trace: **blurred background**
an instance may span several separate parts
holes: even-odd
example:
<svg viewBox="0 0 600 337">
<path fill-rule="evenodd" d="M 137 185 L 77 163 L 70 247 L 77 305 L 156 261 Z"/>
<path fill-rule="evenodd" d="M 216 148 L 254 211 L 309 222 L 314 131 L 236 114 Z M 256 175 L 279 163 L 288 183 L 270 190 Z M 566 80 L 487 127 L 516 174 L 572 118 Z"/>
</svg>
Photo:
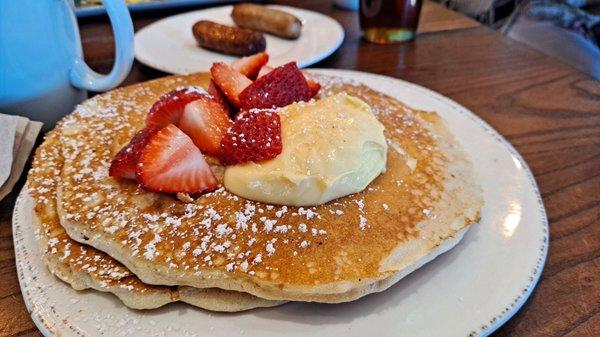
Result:
<svg viewBox="0 0 600 337">
<path fill-rule="evenodd" d="M 435 0 L 445 6 L 469 16 L 490 27 L 500 31 L 509 37 L 524 43 L 548 55 L 556 58 L 598 79 L 600 78 L 600 51 L 599 47 L 600 35 L 600 0 L 450 0 Z"/>
<path fill-rule="evenodd" d="M 599 47 L 600 35 L 600 0 L 432 0 L 455 11 L 470 17 L 491 28 L 499 31 L 511 38 L 519 41 L 547 55 L 555 58 L 595 78 L 600 80 L 600 51 Z M 83 10 L 79 17 L 86 17 L 97 12 L 92 9 L 100 4 L 101 0 L 75 0 L 75 4 L 83 9 L 88 7 L 92 10 Z M 186 7 L 190 9 L 198 6 L 199 1 L 189 0 L 178 0 L 178 9 L 168 9 L 176 13 Z M 357 9 L 360 0 L 337 0 L 333 3 L 345 5 L 346 9 L 350 8 Z M 149 2 L 160 2 L 166 0 L 127 0 L 131 7 L 142 6 Z M 318 2 L 330 5 L 331 1 L 318 1 L 306 0 L 306 4 Z M 213 0 L 205 3 L 230 3 L 233 1 L 225 1 Z M 149 10 L 162 13 L 160 17 L 165 15 L 164 10 Z"/>
</svg>

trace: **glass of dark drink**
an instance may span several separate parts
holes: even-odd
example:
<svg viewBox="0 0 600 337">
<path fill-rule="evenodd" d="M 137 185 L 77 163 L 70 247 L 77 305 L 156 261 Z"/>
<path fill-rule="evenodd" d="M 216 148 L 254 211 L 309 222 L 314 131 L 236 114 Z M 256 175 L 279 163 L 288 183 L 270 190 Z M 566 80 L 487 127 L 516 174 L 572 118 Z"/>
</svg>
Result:
<svg viewBox="0 0 600 337">
<path fill-rule="evenodd" d="M 385 44 L 402 42 L 412 40 L 415 36 L 423 0 L 360 0 L 360 22 L 363 33 L 363 37 L 370 42 Z"/>
</svg>

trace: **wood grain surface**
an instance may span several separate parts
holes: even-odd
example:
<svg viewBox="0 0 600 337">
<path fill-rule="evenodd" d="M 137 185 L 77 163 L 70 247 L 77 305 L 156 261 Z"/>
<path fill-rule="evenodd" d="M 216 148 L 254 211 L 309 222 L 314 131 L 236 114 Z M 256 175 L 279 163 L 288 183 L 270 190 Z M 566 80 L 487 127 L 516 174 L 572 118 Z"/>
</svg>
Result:
<svg viewBox="0 0 600 337">
<path fill-rule="evenodd" d="M 277 1 L 284 4 L 295 5 L 331 15 L 343 25 L 346 31 L 346 39 L 338 51 L 314 67 L 352 69 L 386 75 L 410 81 L 432 89 L 457 101 L 484 119 L 508 139 L 525 158 L 537 179 L 549 217 L 551 238 L 548 259 L 537 288 L 521 310 L 505 325 L 494 333 L 494 337 L 600 336 L 600 83 L 555 60 L 545 56 L 474 22 L 434 4 L 426 3 L 422 18 L 421 33 L 414 42 L 398 45 L 384 46 L 369 44 L 361 40 L 357 13 L 336 9 L 327 1 L 312 0 L 308 1 Z M 25 308 L 21 297 L 15 268 L 11 229 L 11 217 L 16 191 L 0 203 L 0 336 L 40 336 Z M 105 17 L 81 21 L 81 32 L 86 58 L 95 69 L 105 72 L 111 68 L 114 50 L 110 28 Z M 166 75 L 136 62 L 124 85 Z M 133 15 L 137 29 L 179 10 Z"/>
</svg>

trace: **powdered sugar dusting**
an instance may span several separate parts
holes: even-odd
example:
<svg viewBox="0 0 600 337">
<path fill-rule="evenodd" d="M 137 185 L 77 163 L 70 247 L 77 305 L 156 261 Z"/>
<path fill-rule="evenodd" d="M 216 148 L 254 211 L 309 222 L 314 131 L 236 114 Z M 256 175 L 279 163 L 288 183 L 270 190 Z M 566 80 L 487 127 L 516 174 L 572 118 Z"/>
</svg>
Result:
<svg viewBox="0 0 600 337">
<path fill-rule="evenodd" d="M 77 108 L 78 112 L 64 120 L 65 132 L 61 138 L 63 156 L 68 163 L 62 173 L 65 178 L 64 201 L 65 218 L 73 222 L 85 222 L 91 231 L 108 240 L 118 239 L 118 247 L 126 255 L 141 258 L 154 264 L 168 266 L 183 273 L 189 269 L 190 274 L 206 269 L 219 270 L 231 273 L 246 273 L 258 277 L 275 277 L 268 273 L 285 273 L 281 260 L 285 257 L 294 256 L 300 264 L 328 245 L 331 236 L 339 235 L 336 229 L 340 226 L 352 227 L 357 240 L 367 240 L 375 223 L 372 219 L 382 212 L 392 216 L 402 211 L 394 208 L 394 202 L 373 204 L 368 195 L 382 195 L 390 192 L 376 186 L 369 186 L 366 192 L 353 195 L 330 204 L 313 207 L 275 206 L 244 200 L 221 188 L 201 196 L 186 205 L 166 195 L 148 193 L 132 184 L 124 186 L 106 175 L 112 156 L 116 150 L 103 145 L 115 143 L 123 145 L 143 122 L 145 106 L 140 106 L 136 97 L 157 94 L 141 90 L 124 96 L 118 92 L 89 101 Z M 414 115 L 406 111 L 398 112 L 398 106 L 386 108 L 382 103 L 373 112 L 379 117 L 397 118 L 409 128 L 414 126 Z M 386 130 L 386 137 L 400 136 L 417 141 L 417 136 L 400 126 L 397 130 Z M 332 79 L 323 81 L 324 87 L 321 96 L 332 93 L 343 84 Z M 416 214 L 427 215 L 421 210 L 431 203 L 428 196 L 414 196 L 420 200 Z M 410 179 L 396 188 L 403 191 L 410 187 Z M 78 128 L 78 124 L 91 125 L 84 133 Z M 394 181 L 403 181 L 406 177 L 398 176 Z M 423 164 L 419 160 L 416 175 Z M 420 184 L 433 183 L 424 179 Z M 345 242 L 338 238 L 336 244 Z M 193 91 L 200 90 L 196 88 L 187 88 Z"/>
</svg>

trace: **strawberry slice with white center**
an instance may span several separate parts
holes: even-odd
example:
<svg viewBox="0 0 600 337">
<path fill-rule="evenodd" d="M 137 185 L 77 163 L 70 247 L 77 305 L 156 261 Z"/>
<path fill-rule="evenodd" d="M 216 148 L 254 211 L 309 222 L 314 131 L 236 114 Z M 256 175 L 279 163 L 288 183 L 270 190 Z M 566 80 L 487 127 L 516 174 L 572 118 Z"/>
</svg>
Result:
<svg viewBox="0 0 600 337">
<path fill-rule="evenodd" d="M 212 79 L 222 92 L 225 94 L 229 101 L 234 107 L 239 108 L 240 104 L 238 97 L 239 93 L 241 92 L 253 82 L 242 74 L 224 63 L 220 62 L 217 62 L 212 64 L 211 71 Z"/>
<path fill-rule="evenodd" d="M 136 167 L 136 174 L 138 182 L 146 189 L 159 192 L 195 194 L 213 190 L 217 187 L 218 183 L 204 157 L 200 151 L 186 134 L 170 123 L 154 135 L 143 149 Z"/>
<path fill-rule="evenodd" d="M 258 72 L 258 76 L 257 74 L 256 78 L 260 78 L 271 72 L 272 69 L 273 71 L 273 67 L 269 67 L 268 65 L 264 65 Z"/>
<path fill-rule="evenodd" d="M 207 89 L 207 91 L 217 103 L 219 103 L 222 107 L 227 113 L 229 115 L 231 112 L 231 108 L 229 105 L 229 103 L 226 98 L 222 92 L 217 86 L 213 80 L 211 80 Z"/>
<path fill-rule="evenodd" d="M 145 146 L 154 134 L 155 134 L 161 129 L 154 127 L 148 127 L 137 132 L 127 145 L 126 145 L 116 154 L 111 163 L 109 170 L 109 176 L 120 178 L 135 179 L 136 177 L 136 166 L 142 151 Z"/>
<path fill-rule="evenodd" d="M 264 65 L 259 71 L 257 78 L 259 78 L 265 75 L 275 69 L 267 65 Z"/>
<path fill-rule="evenodd" d="M 177 125 L 184 109 L 185 105 L 195 100 L 208 94 L 207 92 L 200 88 L 187 88 L 183 89 L 175 90 L 161 96 L 158 101 L 154 103 L 150 109 L 146 119 L 146 125 L 161 128 L 169 124 L 173 124 Z"/>
<path fill-rule="evenodd" d="M 250 56 L 244 57 L 235 61 L 231 63 L 231 68 L 239 72 L 252 80 L 256 79 L 259 72 L 263 66 L 267 64 L 269 58 L 268 53 L 262 52 Z"/>
<path fill-rule="evenodd" d="M 185 108 L 179 123 L 179 128 L 191 138 L 196 146 L 204 153 L 215 156 L 219 154 L 221 140 L 228 130 L 232 123 L 227 113 L 220 104 L 214 100 L 207 97 L 203 97 L 188 104 Z"/>
</svg>

